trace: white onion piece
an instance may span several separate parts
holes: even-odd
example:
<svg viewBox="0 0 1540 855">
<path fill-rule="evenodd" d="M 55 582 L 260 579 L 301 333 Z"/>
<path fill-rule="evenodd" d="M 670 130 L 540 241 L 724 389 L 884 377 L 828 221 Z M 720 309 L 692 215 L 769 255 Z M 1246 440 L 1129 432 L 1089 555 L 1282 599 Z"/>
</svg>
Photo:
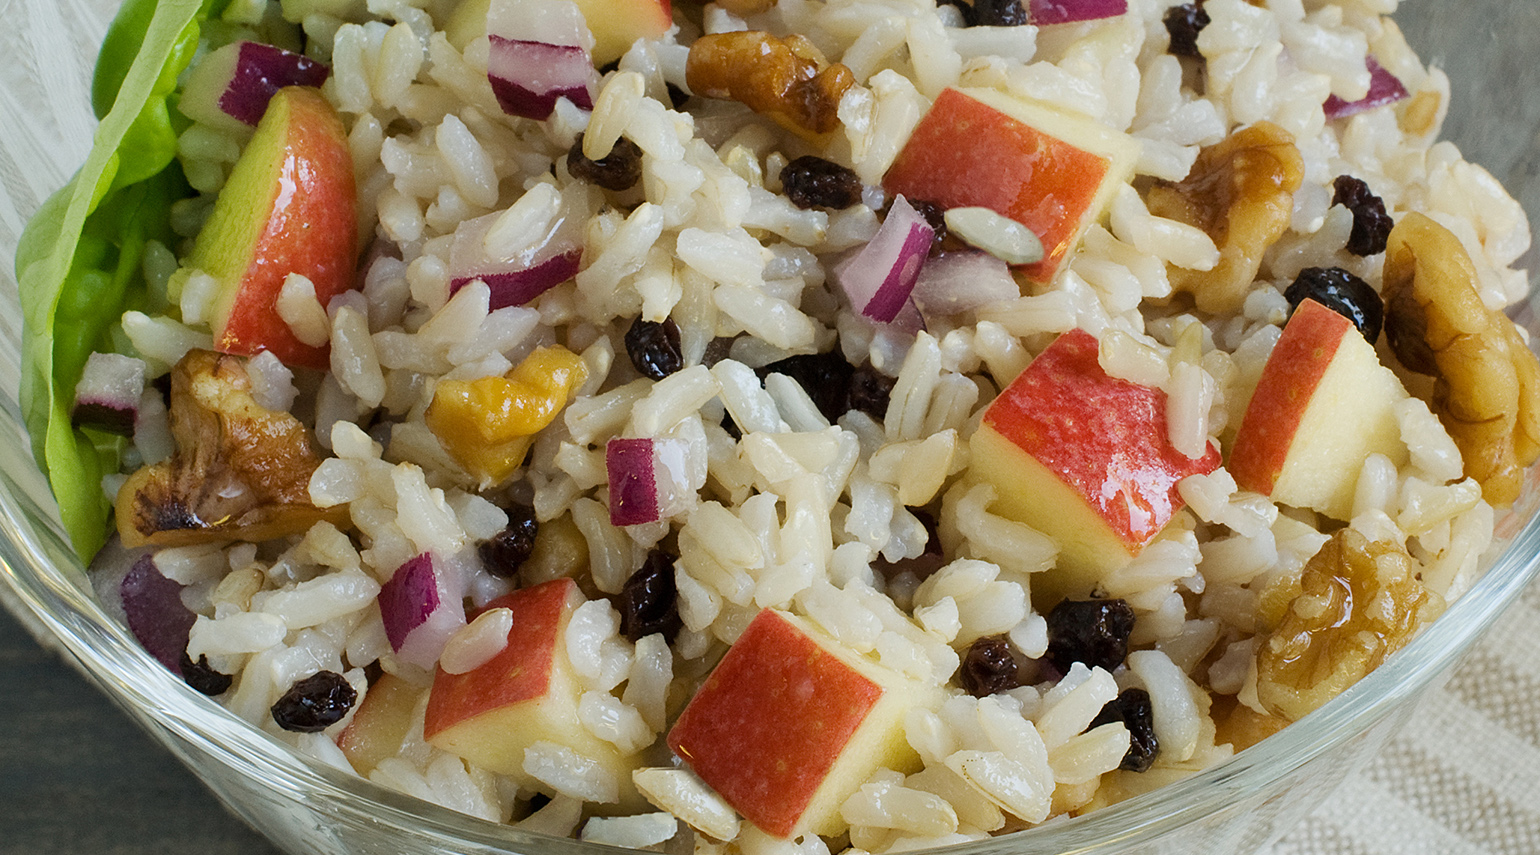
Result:
<svg viewBox="0 0 1540 855">
<path fill-rule="evenodd" d="M 915 286 L 913 297 L 922 314 L 934 317 L 955 315 L 1014 299 L 1022 295 L 1006 261 L 982 250 L 943 253 L 928 259 Z"/>
<path fill-rule="evenodd" d="M 573 214 L 573 207 L 564 201 L 555 216 L 540 224 L 529 234 L 522 236 L 513 252 L 502 252 L 487 236 L 505 216 L 503 211 L 462 222 L 456 229 L 450 255 L 451 295 L 470 281 L 480 279 L 490 287 L 490 310 L 526 304 L 550 288 L 569 280 L 577 274 L 581 263 L 584 219 Z"/>
<path fill-rule="evenodd" d="M 1030 0 L 1028 18 L 1032 25 L 1043 26 L 1108 18 L 1120 16 L 1127 12 L 1127 0 Z"/>
<path fill-rule="evenodd" d="M 694 492 L 688 469 L 688 443 L 678 439 L 616 438 L 609 441 L 606 448 L 606 463 L 610 492 L 611 525 L 621 526 L 641 524 L 667 518 L 685 510 Z"/>
<path fill-rule="evenodd" d="M 71 424 L 77 427 L 88 427 L 123 436 L 133 436 L 141 398 L 145 388 L 146 365 L 142 360 L 118 354 L 97 352 L 89 356 L 75 390 L 75 400 L 71 415 Z"/>
<path fill-rule="evenodd" d="M 905 308 L 928 254 L 935 232 L 925 219 L 901 195 L 896 197 L 876 235 L 862 248 L 834 270 L 835 278 L 853 307 L 863 316 L 884 323 L 892 323 Z"/>
<path fill-rule="evenodd" d="M 1353 102 L 1347 102 L 1335 95 L 1330 95 L 1324 104 L 1324 111 L 1327 119 L 1338 119 L 1347 117 L 1394 103 L 1409 97 L 1409 93 L 1401 81 L 1381 65 L 1370 55 L 1366 60 L 1367 67 L 1370 72 L 1370 88 L 1365 97 Z"/>
<path fill-rule="evenodd" d="M 327 66 L 306 56 L 261 43 L 242 41 L 219 47 L 194 66 L 188 77 L 178 104 L 179 110 L 190 118 L 210 126 L 230 130 L 250 129 L 259 122 L 271 98 L 279 89 L 292 85 L 320 87 L 331 73 Z"/>
<path fill-rule="evenodd" d="M 506 114 L 539 120 L 547 119 L 554 110 L 557 100 L 564 97 L 581 109 L 591 110 L 597 78 L 589 52 L 581 47 L 555 44 L 491 35 L 488 62 L 488 79 L 500 105 Z"/>
<path fill-rule="evenodd" d="M 465 575 L 458 563 L 426 551 L 405 562 L 381 588 L 378 601 L 387 637 L 399 659 L 427 670 L 433 670 L 446 643 L 466 622 L 464 611 Z"/>
</svg>

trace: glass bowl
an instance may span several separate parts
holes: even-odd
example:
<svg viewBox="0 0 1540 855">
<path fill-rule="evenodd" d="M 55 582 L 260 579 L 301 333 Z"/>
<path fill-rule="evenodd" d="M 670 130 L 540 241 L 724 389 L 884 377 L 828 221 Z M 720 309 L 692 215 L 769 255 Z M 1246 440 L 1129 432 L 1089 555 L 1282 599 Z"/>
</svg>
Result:
<svg viewBox="0 0 1540 855">
<path fill-rule="evenodd" d="M 45 644 L 64 650 L 107 695 L 185 764 L 237 815 L 289 853 L 523 853 L 587 855 L 610 848 L 532 834 L 476 820 L 386 789 L 300 756 L 191 690 L 143 652 L 125 630 L 108 619 L 84 587 L 81 565 L 62 539 L 53 498 L 31 458 L 18 407 L 21 321 L 12 263 L 22 224 L 86 157 L 93 126 L 87 98 L 91 62 L 117 0 L 0 0 L 8 21 L 0 36 L 9 60 L 0 72 L 0 247 L 0 480 L 0 597 Z M 1202 774 L 1090 815 L 947 850 L 950 855 L 1082 853 L 1086 855 L 1247 854 L 1278 838 L 1376 752 L 1540 570 L 1539 492 L 1533 475 L 1524 500 L 1498 523 L 1502 547 L 1479 582 L 1416 640 L 1356 686 L 1294 726 Z M 1434 2 L 1407 4 L 1397 18 L 1424 60 L 1444 67 L 1452 80 L 1454 97 L 1444 135 L 1493 172 L 1540 223 L 1540 63 L 1540 5 L 1530 0 L 1469 0 L 1459 4 Z M 1532 299 L 1516 315 L 1531 334 L 1540 333 Z"/>
</svg>

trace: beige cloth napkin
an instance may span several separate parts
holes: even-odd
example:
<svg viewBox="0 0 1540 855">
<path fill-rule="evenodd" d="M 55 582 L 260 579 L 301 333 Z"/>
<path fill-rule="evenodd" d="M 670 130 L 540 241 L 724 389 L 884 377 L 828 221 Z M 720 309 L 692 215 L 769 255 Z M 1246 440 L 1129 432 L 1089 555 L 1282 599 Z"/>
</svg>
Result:
<svg viewBox="0 0 1540 855">
<path fill-rule="evenodd" d="M 1366 767 L 1353 775 L 1316 812 L 1262 855 L 1540 855 L 1540 583 L 1532 585 L 1455 669 L 1445 686 L 1431 693 L 1406 726 Z"/>
</svg>

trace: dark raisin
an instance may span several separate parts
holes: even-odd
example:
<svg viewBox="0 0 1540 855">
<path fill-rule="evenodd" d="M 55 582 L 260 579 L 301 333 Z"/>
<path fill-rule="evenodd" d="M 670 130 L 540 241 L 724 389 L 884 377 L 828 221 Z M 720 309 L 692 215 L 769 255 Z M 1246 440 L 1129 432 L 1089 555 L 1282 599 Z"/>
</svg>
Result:
<svg viewBox="0 0 1540 855">
<path fill-rule="evenodd" d="M 1211 21 L 1210 17 L 1202 8 L 1200 2 L 1170 7 L 1164 17 L 1163 22 L 1170 37 L 1169 53 L 1173 55 L 1201 59 L 1201 54 L 1196 43 L 1199 34 Z"/>
<path fill-rule="evenodd" d="M 525 505 L 515 505 L 507 508 L 508 524 L 503 530 L 478 545 L 478 553 L 485 571 L 498 578 L 513 578 L 524 561 L 528 559 L 534 548 L 539 526 L 533 508 Z"/>
<path fill-rule="evenodd" d="M 887 561 L 879 556 L 872 563 L 872 569 L 890 579 L 904 572 L 910 573 L 917 579 L 923 581 L 946 563 L 944 552 L 940 539 L 937 521 L 934 516 L 924 509 L 910 507 L 909 512 L 919 520 L 926 530 L 927 538 L 925 547 L 921 555 L 892 562 Z"/>
<path fill-rule="evenodd" d="M 293 684 L 271 708 L 271 713 L 276 723 L 285 730 L 293 732 L 310 733 L 318 732 L 342 719 L 357 700 L 357 693 L 341 674 L 324 670 Z"/>
<path fill-rule="evenodd" d="M 1067 673 L 1075 662 L 1111 671 L 1122 664 L 1127 654 L 1128 640 L 1134 626 L 1135 618 L 1132 608 L 1122 599 L 1077 601 L 1065 600 L 1053 608 L 1046 617 L 1049 640 L 1047 658 L 1062 672 Z"/>
<path fill-rule="evenodd" d="M 632 364 L 643 376 L 655 380 L 660 380 L 684 368 L 679 328 L 671 318 L 660 323 L 642 320 L 638 317 L 627 331 L 624 338 L 627 352 Z"/>
<path fill-rule="evenodd" d="M 674 571 L 675 557 L 655 548 L 648 555 L 642 567 L 630 576 L 624 584 L 618 599 L 622 635 L 634 642 L 651 634 L 661 633 L 666 641 L 672 643 L 683 625 L 677 606 L 677 592 Z"/>
<path fill-rule="evenodd" d="M 1152 766 L 1159 751 L 1159 745 L 1153 727 L 1153 714 L 1150 696 L 1144 689 L 1132 688 L 1125 690 L 1105 706 L 1087 727 L 1088 731 L 1109 723 L 1122 722 L 1130 733 L 1130 746 L 1119 765 L 1121 769 L 1134 772 L 1145 772 Z"/>
<path fill-rule="evenodd" d="M 965 0 L 938 0 L 938 8 L 943 5 L 950 5 L 955 7 L 960 11 L 964 26 L 969 27 L 977 25 L 977 19 L 974 13 L 973 6 Z"/>
<path fill-rule="evenodd" d="M 823 415 L 832 423 L 849 410 L 849 389 L 854 369 L 837 350 L 820 354 L 792 356 L 757 369 L 761 381 L 771 373 L 783 374 L 795 381 L 805 390 Z"/>
<path fill-rule="evenodd" d="M 671 105 L 673 109 L 678 110 L 682 108 L 690 99 L 692 95 L 673 83 L 670 82 L 666 84 L 666 91 Z"/>
<path fill-rule="evenodd" d="M 734 441 L 741 440 L 743 435 L 741 430 L 732 418 L 730 414 L 724 413 L 722 420 L 720 425 Z"/>
<path fill-rule="evenodd" d="M 1017 664 L 1003 635 L 976 639 L 963 657 L 958 679 L 960 684 L 970 695 L 981 698 L 1018 687 Z"/>
<path fill-rule="evenodd" d="M 569 173 L 575 178 L 612 191 L 623 191 L 631 188 L 641 179 L 641 150 L 636 144 L 623 137 L 617 140 L 609 154 L 597 160 L 591 160 L 582 153 L 582 134 L 578 134 L 577 140 L 569 151 L 567 167 Z"/>
<path fill-rule="evenodd" d="M 1364 257 L 1380 254 L 1385 251 L 1389 235 L 1394 225 L 1394 221 L 1387 212 L 1382 199 L 1373 193 L 1365 182 L 1347 174 L 1335 178 L 1333 204 L 1345 205 L 1353 213 L 1353 226 L 1346 248 L 1348 252 Z"/>
<path fill-rule="evenodd" d="M 880 373 L 869 364 L 864 364 L 852 373 L 849 385 L 848 408 L 866 413 L 880 422 L 885 418 L 895 380 Z"/>
<path fill-rule="evenodd" d="M 906 200 L 912 208 L 924 218 L 933 231 L 933 238 L 929 254 L 934 255 L 947 249 L 949 234 L 944 217 L 945 209 L 937 203 L 924 200 Z"/>
<path fill-rule="evenodd" d="M 188 654 L 184 652 L 181 657 L 180 668 L 181 674 L 185 682 L 196 691 L 211 697 L 220 695 L 229 689 L 233 682 L 233 676 L 222 673 L 211 667 L 206 656 L 200 655 L 198 662 L 193 662 Z"/>
<path fill-rule="evenodd" d="M 702 357 L 702 364 L 711 367 L 723 360 L 729 358 L 732 344 L 735 339 L 728 337 L 715 337 L 707 344 Z"/>
<path fill-rule="evenodd" d="M 1378 293 L 1362 279 L 1341 268 L 1305 268 L 1285 291 L 1285 297 L 1293 310 L 1306 299 L 1312 299 L 1351 320 L 1371 345 L 1378 339 L 1384 320 L 1384 305 Z"/>
<path fill-rule="evenodd" d="M 1028 23 L 1029 18 L 1021 0 L 973 0 L 974 23 L 979 26 L 1020 26 Z"/>
<path fill-rule="evenodd" d="M 847 167 L 814 155 L 803 155 L 789 162 L 781 171 L 780 178 L 784 194 L 799 208 L 808 209 L 818 207 L 837 209 L 848 208 L 861 200 L 863 188 L 862 182 L 855 172 Z"/>
</svg>

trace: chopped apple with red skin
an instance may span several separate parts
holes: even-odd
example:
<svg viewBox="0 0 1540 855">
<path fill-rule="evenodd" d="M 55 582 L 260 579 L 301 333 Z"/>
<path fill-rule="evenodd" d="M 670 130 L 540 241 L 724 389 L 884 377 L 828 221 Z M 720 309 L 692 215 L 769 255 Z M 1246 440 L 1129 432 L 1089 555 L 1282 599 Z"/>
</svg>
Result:
<svg viewBox="0 0 1540 855">
<path fill-rule="evenodd" d="M 1408 452 L 1401 438 L 1394 406 L 1409 395 L 1396 377 L 1379 360 L 1374 349 L 1350 320 L 1313 300 L 1305 300 L 1294 312 L 1263 370 L 1231 449 L 1228 468 L 1240 487 L 1265 494 L 1281 504 L 1311 509 L 1338 520 L 1350 520 L 1357 480 L 1364 461 L 1372 453 L 1382 453 L 1398 466 L 1407 462 Z"/>
<path fill-rule="evenodd" d="M 387 672 L 371 685 L 349 724 L 338 734 L 337 743 L 354 769 L 365 776 L 384 759 L 398 755 L 412 724 L 414 710 L 425 690 Z"/>
<path fill-rule="evenodd" d="M 639 39 L 654 39 L 663 35 L 673 26 L 671 0 L 575 0 L 595 41 L 592 51 L 593 63 L 600 67 L 617 60 Z M 446 26 L 446 34 L 451 44 L 462 50 L 474 39 L 487 34 L 487 15 L 493 0 L 465 0 L 457 9 Z"/>
<path fill-rule="evenodd" d="M 1051 536 L 1061 548 L 1055 568 L 1034 578 L 1034 591 L 1047 596 L 1087 596 L 1107 574 L 1128 563 L 1153 541 L 1183 506 L 1175 485 L 1185 476 L 1210 473 L 1221 464 L 1218 449 L 1211 444 L 1203 457 L 1190 459 L 1171 445 L 1168 436 L 1165 393 L 1107 375 L 1098 363 L 1098 341 L 1086 331 L 1074 330 L 1059 337 L 991 404 L 971 442 L 971 476 L 993 484 L 997 492 L 996 511 Z"/>
<path fill-rule="evenodd" d="M 577 711 L 583 688 L 566 655 L 565 632 L 573 611 L 585 601 L 575 581 L 565 578 L 517 591 L 487 604 L 486 609 L 505 607 L 513 611 L 513 624 L 504 650 L 479 667 L 459 675 L 438 669 L 425 713 L 424 736 L 429 743 L 494 772 L 526 781 L 523 769 L 526 749 L 540 741 L 567 747 L 609 768 L 628 787 L 633 764 L 621 757 L 615 746 L 592 735 L 581 723 Z"/>
<path fill-rule="evenodd" d="M 1139 149 L 1129 137 L 1095 122 L 992 90 L 945 89 L 922 119 L 882 180 L 887 193 L 946 207 L 981 206 L 1021 223 L 1041 238 L 1044 259 L 1016 270 L 1029 281 L 1051 281 L 1066 257 L 1075 249 L 1085 229 L 1100 218 L 1118 187 L 1130 180 Z"/>
<path fill-rule="evenodd" d="M 220 288 L 210 314 L 216 350 L 246 356 L 269 350 L 286 364 L 325 369 L 328 364 L 328 349 L 302 344 L 276 310 L 276 300 L 287 276 L 293 272 L 309 277 L 322 304 L 354 286 L 357 238 L 356 187 L 346 132 L 336 112 L 316 90 L 291 86 L 275 93 L 197 239 L 190 264 L 219 280 Z"/>
<path fill-rule="evenodd" d="M 903 720 L 910 709 L 933 702 L 935 694 L 897 673 L 841 647 L 837 642 L 792 614 L 765 609 L 750 623 L 679 717 L 667 738 L 668 746 L 741 815 L 769 834 L 788 839 L 807 832 L 837 836 L 846 826 L 838 809 L 879 767 L 915 771 L 919 761 L 904 737 Z"/>
</svg>

